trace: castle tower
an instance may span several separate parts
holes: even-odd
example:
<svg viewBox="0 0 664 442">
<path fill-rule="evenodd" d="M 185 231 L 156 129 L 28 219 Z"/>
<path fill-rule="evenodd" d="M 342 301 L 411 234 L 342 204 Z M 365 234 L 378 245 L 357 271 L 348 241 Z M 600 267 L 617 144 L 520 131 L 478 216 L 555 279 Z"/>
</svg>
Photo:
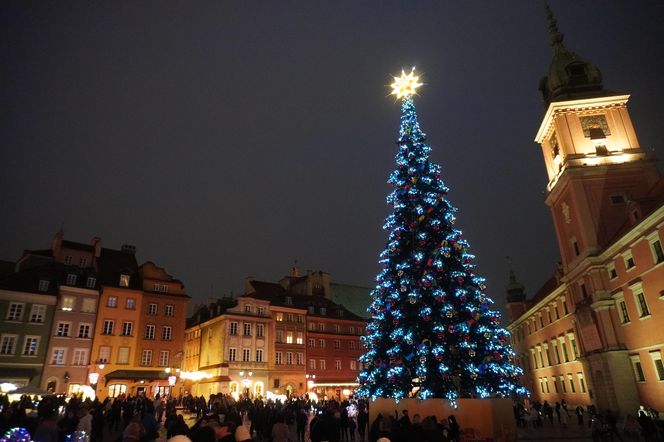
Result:
<svg viewBox="0 0 664 442">
<path fill-rule="evenodd" d="M 598 68 L 565 47 L 555 19 L 547 4 L 547 12 L 553 56 L 548 75 L 541 80 L 539 88 L 547 110 L 535 139 L 541 146 L 548 177 L 546 202 L 551 210 L 561 252 L 564 273 L 568 272 L 586 257 L 595 255 L 606 246 L 625 225 L 639 221 L 640 211 L 632 202 L 644 199 L 659 177 L 655 161 L 647 158 L 638 141 L 627 107 L 629 95 L 612 92 L 603 87 L 601 74 Z"/>
</svg>

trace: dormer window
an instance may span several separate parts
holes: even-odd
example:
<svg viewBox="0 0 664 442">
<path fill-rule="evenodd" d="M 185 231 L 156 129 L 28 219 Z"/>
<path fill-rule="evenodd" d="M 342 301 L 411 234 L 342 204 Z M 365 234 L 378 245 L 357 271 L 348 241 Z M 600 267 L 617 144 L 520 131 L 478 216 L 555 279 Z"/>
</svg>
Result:
<svg viewBox="0 0 664 442">
<path fill-rule="evenodd" d="M 250 304 L 245 304 L 244 307 L 244 312 L 247 313 L 252 313 L 252 305 Z"/>
<path fill-rule="evenodd" d="M 293 304 L 293 300 L 291 296 L 286 296 L 285 299 L 285 304 L 287 305 L 291 305 Z"/>
<path fill-rule="evenodd" d="M 71 286 L 75 286 L 77 282 L 77 275 L 75 274 L 68 274 L 66 280 L 66 284 Z"/>
<path fill-rule="evenodd" d="M 130 275 L 125 274 L 121 274 L 120 276 L 119 285 L 122 287 L 128 287 L 130 282 Z"/>
<path fill-rule="evenodd" d="M 40 280 L 39 283 L 38 289 L 40 292 L 44 292 L 48 291 L 50 283 L 48 280 Z"/>
<path fill-rule="evenodd" d="M 72 263 L 72 256 L 68 255 L 64 257 L 64 264 L 67 265 L 71 265 Z"/>
<path fill-rule="evenodd" d="M 327 312 L 325 307 L 320 307 L 320 315 L 326 315 Z"/>
<path fill-rule="evenodd" d="M 308 309 L 308 313 L 310 314 L 314 314 L 315 312 L 315 307 L 313 306 L 309 306 Z"/>
</svg>

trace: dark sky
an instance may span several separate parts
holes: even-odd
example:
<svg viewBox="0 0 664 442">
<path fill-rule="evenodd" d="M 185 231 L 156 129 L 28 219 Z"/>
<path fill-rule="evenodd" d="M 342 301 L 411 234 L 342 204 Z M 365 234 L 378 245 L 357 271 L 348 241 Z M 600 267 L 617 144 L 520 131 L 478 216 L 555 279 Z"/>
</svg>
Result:
<svg viewBox="0 0 664 442">
<path fill-rule="evenodd" d="M 415 64 L 426 82 L 416 103 L 421 122 L 450 191 L 449 198 L 459 209 L 457 225 L 464 231 L 494 298 L 502 303 L 507 279 L 505 256 L 512 255 L 516 272 L 532 295 L 552 273 L 559 256 L 549 212 L 544 202 L 546 178 L 540 149 L 533 141 L 544 111 L 536 88 L 551 59 L 543 3 L 539 1 L 272 1 L 0 2 L 0 229 L 0 259 L 17 260 L 23 248 L 46 248 L 61 224 L 67 239 L 85 242 L 99 235 L 106 247 L 135 244 L 139 261 L 152 260 L 183 281 L 195 300 L 240 290 L 245 275 L 274 280 L 287 273 L 295 258 L 302 269 L 325 270 L 338 282 L 372 286 L 386 235 L 380 228 L 388 212 L 386 179 L 393 169 L 400 108 L 388 94 L 390 75 Z M 631 112 L 642 146 L 664 159 L 661 142 L 664 95 L 664 1 L 560 1 L 551 2 L 568 47 L 600 67 L 606 87 L 632 93 Z"/>
</svg>

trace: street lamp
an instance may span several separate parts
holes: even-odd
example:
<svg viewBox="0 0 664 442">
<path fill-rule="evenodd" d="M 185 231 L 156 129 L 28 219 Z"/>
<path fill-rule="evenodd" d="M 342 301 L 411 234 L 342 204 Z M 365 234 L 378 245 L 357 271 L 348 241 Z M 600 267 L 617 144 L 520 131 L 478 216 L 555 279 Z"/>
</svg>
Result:
<svg viewBox="0 0 664 442">
<path fill-rule="evenodd" d="M 246 397 L 249 397 L 249 386 L 250 382 L 249 378 L 253 375 L 253 371 L 249 371 L 246 373 L 247 375 L 245 378 L 245 372 L 243 371 L 239 371 L 239 373 L 240 377 L 244 377 L 243 378 L 242 382 L 244 387 Z"/>
</svg>

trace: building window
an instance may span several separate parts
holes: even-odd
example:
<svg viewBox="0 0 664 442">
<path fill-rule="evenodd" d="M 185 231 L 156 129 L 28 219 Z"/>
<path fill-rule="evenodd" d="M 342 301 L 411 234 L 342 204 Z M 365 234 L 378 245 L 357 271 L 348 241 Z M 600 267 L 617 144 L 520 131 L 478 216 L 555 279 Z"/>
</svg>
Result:
<svg viewBox="0 0 664 442">
<path fill-rule="evenodd" d="M 51 358 L 50 363 L 52 365 L 64 365 L 65 363 L 66 353 L 66 349 L 64 348 L 54 348 L 51 354 Z"/>
<path fill-rule="evenodd" d="M 310 359 L 309 362 L 309 369 L 311 370 L 315 370 L 316 368 L 316 360 L 314 359 Z"/>
<path fill-rule="evenodd" d="M 646 298 L 643 291 L 642 283 L 639 282 L 629 287 L 633 294 L 639 315 L 640 318 L 650 317 L 650 312 L 647 303 Z"/>
<path fill-rule="evenodd" d="M 142 351 L 141 358 L 141 365 L 144 366 L 150 366 L 152 363 L 152 350 L 150 349 L 145 349 Z"/>
<path fill-rule="evenodd" d="M 577 376 L 581 393 L 586 393 L 586 387 L 583 375 L 582 373 L 577 373 Z"/>
<path fill-rule="evenodd" d="M 287 352 L 286 355 L 286 361 L 287 365 L 293 365 L 293 353 L 291 352 Z"/>
<path fill-rule="evenodd" d="M 165 367 L 169 365 L 169 351 L 167 350 L 161 350 L 159 356 L 159 363 L 158 361 L 159 366 Z"/>
<path fill-rule="evenodd" d="M 297 333 L 296 344 L 302 345 L 303 343 L 303 332 L 299 332 Z"/>
<path fill-rule="evenodd" d="M 283 355 L 281 351 L 277 351 L 275 354 L 275 364 L 277 365 L 281 365 L 282 363 L 282 357 Z"/>
<path fill-rule="evenodd" d="M 325 323 L 318 323 L 318 331 L 323 332 L 325 331 Z"/>
<path fill-rule="evenodd" d="M 82 303 L 82 307 L 81 311 L 85 313 L 95 313 L 96 311 L 96 307 L 97 303 L 96 299 L 90 298 L 84 298 Z"/>
<path fill-rule="evenodd" d="M 645 378 L 640 359 L 639 355 L 631 355 L 630 358 L 632 365 L 635 378 L 637 382 L 645 382 Z"/>
<path fill-rule="evenodd" d="M 302 352 L 298 352 L 296 356 L 297 358 L 297 365 L 300 366 L 304 365 L 304 355 Z"/>
<path fill-rule="evenodd" d="M 133 334 L 133 322 L 129 321 L 123 321 L 122 327 L 122 331 L 121 335 L 124 336 L 132 336 Z"/>
<path fill-rule="evenodd" d="M 134 298 L 127 298 L 125 302 L 125 309 L 127 309 L 134 310 L 136 306 L 136 303 Z"/>
<path fill-rule="evenodd" d="M 315 339 L 308 339 L 308 347 L 313 348 L 315 348 Z"/>
<path fill-rule="evenodd" d="M 248 362 L 250 361 L 250 357 L 251 349 L 249 348 L 243 348 L 242 359 L 243 362 Z"/>
<path fill-rule="evenodd" d="M 544 377 L 543 380 L 544 385 L 547 394 L 551 392 L 550 391 L 548 381 L 548 377 Z"/>
<path fill-rule="evenodd" d="M 326 361 L 324 360 L 319 360 L 319 369 L 321 370 L 325 370 L 326 368 Z"/>
<path fill-rule="evenodd" d="M 610 279 L 614 279 L 617 277 L 617 273 L 616 268 L 614 263 L 610 263 L 607 267 L 607 271 Z"/>
<path fill-rule="evenodd" d="M 538 315 L 539 325 L 540 323 L 540 328 L 543 328 L 544 327 L 543 316 L 540 312 Z"/>
<path fill-rule="evenodd" d="M 64 259 L 64 264 L 67 265 L 71 265 L 72 263 L 72 259 L 73 257 L 69 255 L 66 255 Z"/>
<path fill-rule="evenodd" d="M 157 315 L 158 311 L 158 305 L 155 303 L 149 303 L 148 306 L 148 315 L 153 315 L 151 316 Z"/>
<path fill-rule="evenodd" d="M 293 304 L 293 300 L 291 296 L 286 296 L 285 299 L 285 304 L 287 305 L 291 305 Z"/>
<path fill-rule="evenodd" d="M 308 314 L 313 315 L 315 312 L 315 307 L 313 306 L 308 306 Z"/>
<path fill-rule="evenodd" d="M 655 264 L 659 263 L 664 261 L 664 253 L 659 237 L 659 232 L 655 232 L 647 237 L 648 241 L 650 245 L 651 251 L 653 255 L 653 260 Z"/>
<path fill-rule="evenodd" d="M 69 322 L 58 322 L 56 326 L 56 331 L 55 335 L 59 337 L 68 337 L 70 332 L 71 323 Z"/>
<path fill-rule="evenodd" d="M 579 354 L 574 334 L 569 332 L 568 336 L 568 340 L 569 339 L 572 351 L 572 355 L 575 360 L 579 357 Z"/>
<path fill-rule="evenodd" d="M 117 363 L 120 364 L 128 364 L 129 362 L 129 354 L 130 350 L 129 347 L 119 347 L 118 352 Z"/>
<path fill-rule="evenodd" d="M 102 332 L 102 334 L 107 335 L 112 335 L 114 332 L 114 320 L 104 320 Z"/>
<path fill-rule="evenodd" d="M 335 370 L 341 370 L 342 367 L 341 360 L 335 360 Z"/>
<path fill-rule="evenodd" d="M 319 348 L 325 348 L 325 340 L 323 339 L 319 339 Z"/>
<path fill-rule="evenodd" d="M 635 267 L 635 262 L 631 251 L 630 251 L 623 253 L 623 257 L 625 264 L 625 266 L 628 271 L 633 268 Z"/>
<path fill-rule="evenodd" d="M 257 349 L 256 352 L 256 362 L 263 362 L 263 349 Z"/>
<path fill-rule="evenodd" d="M 116 296 L 109 296 L 107 300 L 107 307 L 111 308 L 115 308 L 117 307 L 118 299 Z"/>
<path fill-rule="evenodd" d="M 561 300 L 563 308 L 564 314 L 564 315 L 568 315 L 569 314 L 569 310 L 567 305 L 566 298 L 564 297 L 562 297 Z"/>
<path fill-rule="evenodd" d="M 333 344 L 334 349 L 340 349 L 341 347 L 341 345 L 340 340 L 335 340 L 334 339 Z"/>
<path fill-rule="evenodd" d="M 664 365 L 662 360 L 661 351 L 657 350 L 659 351 L 655 351 L 649 352 L 654 365 L 657 376 L 659 381 L 664 381 Z"/>
<path fill-rule="evenodd" d="M 565 381 L 564 376 L 560 375 L 562 376 L 559 376 L 559 380 L 562 390 L 563 393 L 566 393 L 567 391 L 567 389 Z"/>
<path fill-rule="evenodd" d="M 109 346 L 100 346 L 99 348 L 98 359 L 99 363 L 107 363 L 110 361 L 111 353 L 111 347 Z"/>
<path fill-rule="evenodd" d="M 278 322 L 282 322 L 283 320 L 283 313 L 279 312 L 275 313 L 275 320 Z"/>
<path fill-rule="evenodd" d="M 75 274 L 67 274 L 66 281 L 66 285 L 72 286 L 76 286 L 77 282 L 77 275 Z"/>
<path fill-rule="evenodd" d="M 565 339 L 564 337 L 560 337 L 559 339 L 562 351 L 563 352 L 564 362 L 569 362 L 569 356 Z"/>
<path fill-rule="evenodd" d="M 122 287 L 129 287 L 130 281 L 130 275 L 122 274 L 120 276 L 119 282 L 119 286 Z"/>
<path fill-rule="evenodd" d="M 355 370 L 357 369 L 357 365 L 355 360 L 351 360 L 350 363 L 350 370 Z"/>
<path fill-rule="evenodd" d="M 352 340 L 348 342 L 348 346 L 350 350 L 356 350 L 357 344 L 355 341 Z"/>
<path fill-rule="evenodd" d="M 39 282 L 38 289 L 40 292 L 44 292 L 48 291 L 50 283 L 48 280 L 40 280 Z"/>
<path fill-rule="evenodd" d="M 258 306 L 257 309 L 257 314 L 261 316 L 265 316 L 266 314 L 266 308 L 263 306 Z"/>
<path fill-rule="evenodd" d="M 10 321 L 22 321 L 25 308 L 25 303 L 10 302 L 8 310 L 6 319 Z"/>
<path fill-rule="evenodd" d="M 576 391 L 574 382 L 572 374 L 568 374 L 568 379 L 570 387 L 570 391 L 571 393 L 575 393 Z"/>
<path fill-rule="evenodd" d="M 26 336 L 24 340 L 23 355 L 26 356 L 37 356 L 40 338 L 39 336 Z"/>
<path fill-rule="evenodd" d="M 236 348 L 229 348 L 229 361 L 234 362 L 232 361 L 236 361 L 237 352 Z"/>
<path fill-rule="evenodd" d="M 29 322 L 34 323 L 43 323 L 45 318 L 46 312 L 46 305 L 33 304 L 31 308 L 30 317 Z"/>
<path fill-rule="evenodd" d="M 146 325 L 144 338 L 148 340 L 152 340 L 155 339 L 155 334 L 156 326 L 154 325 Z"/>
<path fill-rule="evenodd" d="M 73 350 L 72 363 L 72 365 L 77 366 L 86 366 L 88 363 L 88 349 L 83 349 L 77 348 Z"/>
<path fill-rule="evenodd" d="M 621 324 L 626 324 L 630 322 L 629 314 L 627 309 L 626 304 L 624 297 L 623 292 L 619 292 L 613 295 L 613 299 L 615 300 L 617 310 Z"/>
<path fill-rule="evenodd" d="M 326 307 L 320 307 L 320 315 L 325 316 L 326 314 Z"/>
<path fill-rule="evenodd" d="M 243 335 L 246 336 L 251 336 L 251 332 L 252 324 L 250 323 L 245 323 L 247 322 L 243 323 Z"/>
<path fill-rule="evenodd" d="M 298 315 L 297 316 L 297 322 L 299 323 L 303 323 L 305 322 L 304 317 L 304 315 L 300 315 L 302 314 Z"/>
<path fill-rule="evenodd" d="M 86 281 L 86 287 L 92 289 L 94 289 L 96 285 L 96 278 L 94 277 L 88 277 Z"/>
<path fill-rule="evenodd" d="M 165 305 L 165 310 L 164 312 L 165 316 L 171 317 L 174 316 L 174 306 L 172 305 Z"/>
<path fill-rule="evenodd" d="M 245 304 L 244 307 L 244 312 L 247 313 L 252 313 L 252 305 L 250 304 Z"/>
<path fill-rule="evenodd" d="M 555 362 L 556 364 L 560 364 L 561 360 L 560 361 L 560 356 L 556 339 L 555 339 L 551 341 L 551 343 L 554 349 L 554 354 Z"/>
<path fill-rule="evenodd" d="M 170 326 L 164 326 L 162 330 L 162 340 L 166 340 L 168 341 L 172 339 L 172 327 Z"/>
<path fill-rule="evenodd" d="M 546 312 L 548 324 L 551 324 L 553 322 L 551 314 L 550 308 L 547 307 L 546 310 Z"/>
<path fill-rule="evenodd" d="M 293 333 L 292 331 L 288 331 L 286 337 L 286 343 L 288 344 L 292 344 L 293 342 Z"/>
<path fill-rule="evenodd" d="M 231 335 L 237 335 L 238 333 L 238 323 L 236 322 L 230 322 L 230 326 L 229 333 Z"/>
<path fill-rule="evenodd" d="M 127 385 L 119 384 L 112 384 L 110 385 L 109 386 L 109 397 L 113 397 L 113 398 L 126 394 L 127 390 Z"/>
<path fill-rule="evenodd" d="M 264 324 L 260 323 L 258 324 L 256 324 L 256 336 L 259 337 L 264 337 Z"/>
<path fill-rule="evenodd" d="M 0 354 L 5 355 L 14 355 L 16 347 L 17 335 L 9 335 L 3 334 L 1 338 L 0 347 Z"/>
</svg>

